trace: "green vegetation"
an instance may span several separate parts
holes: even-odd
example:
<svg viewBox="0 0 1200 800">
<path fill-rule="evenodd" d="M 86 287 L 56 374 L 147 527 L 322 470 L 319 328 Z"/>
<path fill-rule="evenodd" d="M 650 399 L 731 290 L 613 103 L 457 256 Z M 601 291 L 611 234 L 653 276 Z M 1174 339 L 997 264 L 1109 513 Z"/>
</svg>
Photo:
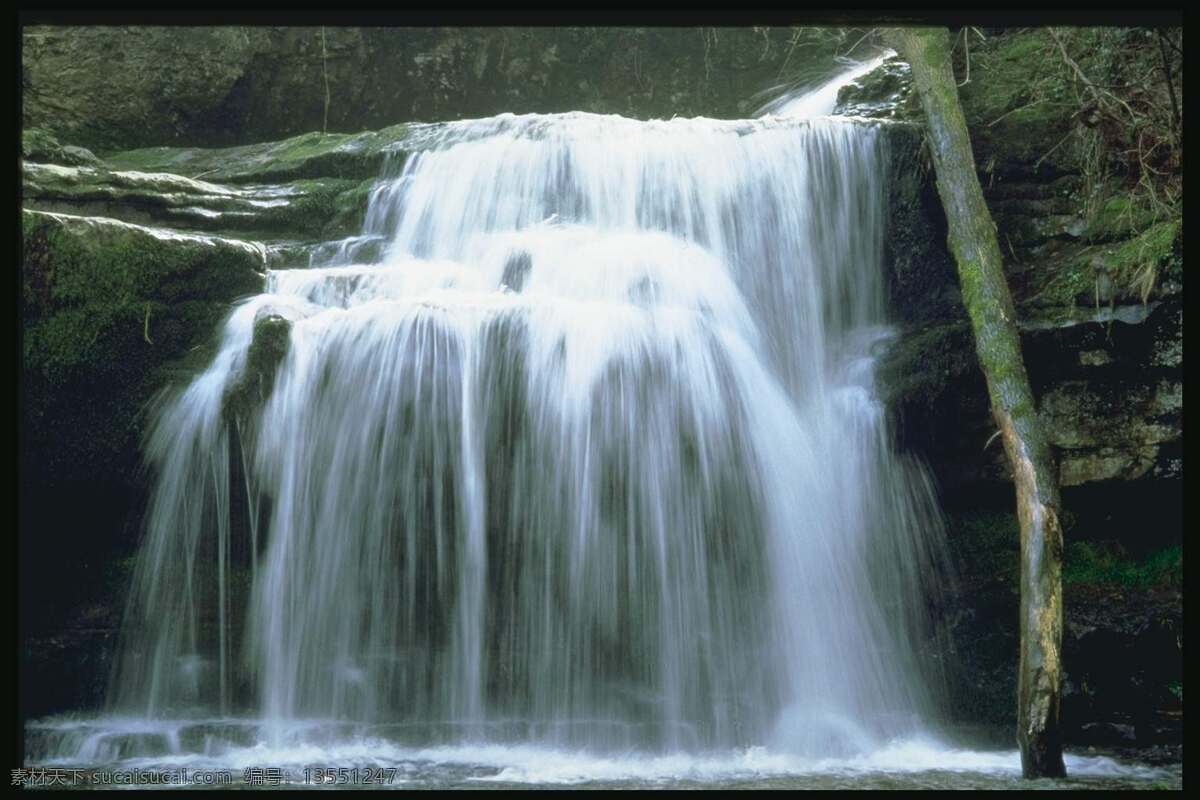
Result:
<svg viewBox="0 0 1200 800">
<path fill-rule="evenodd" d="M 1137 203 L 1127 194 L 1113 194 L 1101 203 L 1096 203 L 1095 208 L 1088 222 L 1086 237 L 1090 242 L 1106 242 L 1127 237 L 1152 225 L 1156 219 L 1152 211 Z M 1113 187 L 1113 191 L 1117 191 L 1117 187 Z"/>
<path fill-rule="evenodd" d="M 138 442 L 150 400 L 163 386 L 201 366 L 212 354 L 206 350 L 232 299 L 260 290 L 263 252 L 249 243 L 204 236 L 168 234 L 110 220 L 69 216 L 23 210 L 22 319 L 24 434 L 29 452 L 41 453 L 38 467 L 54 478 L 84 480 L 135 464 Z"/>
<path fill-rule="evenodd" d="M 1140 559 L 1130 557 L 1120 545 L 1114 542 L 1073 541 L 1067 544 L 1063 560 L 1063 583 L 1075 586 L 1118 586 L 1131 589 L 1182 588 L 1183 564 L 1182 545 L 1174 545 L 1157 550 Z M 947 520 L 947 535 L 953 558 L 962 578 L 971 584 L 997 582 L 1017 591 L 1019 572 L 1019 531 L 1015 515 L 1010 512 L 972 510 L 950 515 Z"/>
<path fill-rule="evenodd" d="M 1139 589 L 1182 586 L 1183 558 L 1181 545 L 1170 546 L 1154 552 L 1139 560 L 1130 558 L 1119 544 L 1079 541 L 1068 544 L 1064 560 L 1063 581 L 1068 584 L 1111 585 Z"/>
<path fill-rule="evenodd" d="M 200 236 L 158 236 L 142 228 L 115 222 L 23 211 L 24 252 L 23 279 L 26 366 L 59 385 L 75 370 L 102 364 L 114 356 L 111 337 L 142 343 L 142 349 L 151 349 L 161 316 L 170 305 L 213 295 L 215 286 L 227 285 L 231 297 L 258 289 L 262 255 L 253 245 Z"/>
<path fill-rule="evenodd" d="M 1063 258 L 1057 270 L 1047 269 L 1034 277 L 1033 282 L 1036 288 L 1031 299 L 1039 304 L 1069 306 L 1078 303 L 1108 303 L 1111 297 L 1127 297 L 1146 301 L 1164 277 L 1177 282 L 1182 282 L 1182 218 L 1172 218 L 1147 228 L 1137 235 L 1112 242 L 1079 248 L 1073 256 Z"/>
<path fill-rule="evenodd" d="M 1180 29 L 1093 27 L 1065 28 L 1046 27 L 983 32 L 964 28 L 955 40 L 956 76 L 979 170 L 996 198 L 1005 256 L 1024 273 L 1018 294 L 1038 306 L 1068 306 L 1148 301 L 1166 280 L 1182 283 L 1182 42 Z"/>
<path fill-rule="evenodd" d="M 1179 216 L 1157 224 L 1147 229 L 1135 238 L 1126 241 L 1106 253 L 1105 265 L 1114 275 L 1118 284 L 1138 292 L 1143 301 L 1147 300 L 1163 273 L 1175 280 L 1182 280 L 1182 218 Z"/>
</svg>

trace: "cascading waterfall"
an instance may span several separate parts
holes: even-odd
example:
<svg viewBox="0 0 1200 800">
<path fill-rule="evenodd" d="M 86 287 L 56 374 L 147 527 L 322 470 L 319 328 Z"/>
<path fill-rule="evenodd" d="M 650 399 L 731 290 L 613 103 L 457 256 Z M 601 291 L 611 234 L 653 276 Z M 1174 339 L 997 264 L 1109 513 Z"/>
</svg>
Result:
<svg viewBox="0 0 1200 800">
<path fill-rule="evenodd" d="M 573 775 L 694 776 L 837 774 L 842 770 L 910 771 L 969 761 L 922 733 L 936 717 L 937 658 L 930 654 L 925 604 L 944 577 L 939 514 L 923 468 L 892 452 L 886 415 L 873 386 L 876 355 L 888 342 L 884 271 L 888 123 L 826 117 L 835 96 L 826 86 L 779 103 L 762 119 L 641 121 L 573 112 L 412 126 L 374 185 L 361 235 L 309 247 L 268 246 L 275 257 L 310 251 L 309 264 L 267 272 L 263 292 L 233 307 L 209 368 L 159 406 L 144 449 L 154 482 L 104 711 L 26 721 L 26 764 L 95 768 L 290 766 L 326 765 L 395 765 L 433 786 L 468 780 L 574 780 Z M 1014 754 L 969 756 L 984 770 L 1019 770 Z"/>
<path fill-rule="evenodd" d="M 361 263 L 353 246 L 334 247 L 324 266 L 270 272 L 265 292 L 234 310 L 215 363 L 161 413 L 147 450 L 158 475 L 112 694 L 115 711 L 154 717 L 246 713 L 272 724 L 314 718 L 392 727 L 416 741 L 500 740 L 598 748 L 699 749 L 760 745 L 820 755 L 864 752 L 917 728 L 928 701 L 915 657 L 924 578 L 936 560 L 937 516 L 922 471 L 892 455 L 884 412 L 872 389 L 872 356 L 886 336 L 882 269 L 886 148 L 876 125 L 828 119 L 630 121 L 616 116 L 503 116 L 440 126 L 373 192 L 362 242 L 387 241 L 376 263 Z M 230 393 L 253 372 L 256 320 L 287 319 L 287 346 L 261 405 L 234 410 Z"/>
</svg>

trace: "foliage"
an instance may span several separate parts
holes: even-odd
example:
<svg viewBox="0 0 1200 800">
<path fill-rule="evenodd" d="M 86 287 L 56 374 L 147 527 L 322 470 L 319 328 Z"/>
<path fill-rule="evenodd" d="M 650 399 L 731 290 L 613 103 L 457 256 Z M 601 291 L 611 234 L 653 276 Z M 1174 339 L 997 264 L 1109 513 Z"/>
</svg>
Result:
<svg viewBox="0 0 1200 800">
<path fill-rule="evenodd" d="M 1067 546 L 1064 560 L 1063 579 L 1066 584 L 1112 585 L 1138 589 L 1157 587 L 1178 587 L 1182 585 L 1182 545 L 1175 545 L 1153 552 L 1141 560 L 1130 558 L 1119 544 L 1076 541 Z"/>
<path fill-rule="evenodd" d="M 1063 562 L 1063 582 L 1068 585 L 1117 586 L 1133 589 L 1182 586 L 1182 545 L 1174 545 L 1152 552 L 1140 559 L 1132 557 L 1117 542 L 1072 541 L 1066 547 Z M 974 510 L 950 514 L 947 519 L 948 539 L 954 560 L 969 583 L 978 580 L 995 581 L 1017 590 L 1019 571 L 1019 529 L 1013 512 Z"/>
<path fill-rule="evenodd" d="M 1035 172 L 1044 165 L 1080 174 L 1083 185 L 1078 195 L 1090 243 L 1133 237 L 1138 249 L 1109 250 L 1116 264 L 1105 272 L 1117 280 L 1117 290 L 1134 292 L 1147 300 L 1170 261 L 1169 250 L 1181 250 L 1181 242 L 1163 241 L 1168 232 L 1178 233 L 1182 215 L 1182 30 L 1176 29 L 1082 27 L 1009 30 L 992 34 L 969 55 L 961 35 L 960 73 L 969 73 L 969 58 L 980 60 L 973 86 L 965 89 L 981 133 L 1004 141 L 985 145 L 993 161 L 983 163 L 985 173 L 992 169 L 996 151 L 1020 149 L 1016 134 L 1026 142 L 1040 141 L 1043 153 L 1020 153 L 1033 159 L 1031 167 Z M 1104 279 L 1095 273 L 1092 282 Z"/>
</svg>

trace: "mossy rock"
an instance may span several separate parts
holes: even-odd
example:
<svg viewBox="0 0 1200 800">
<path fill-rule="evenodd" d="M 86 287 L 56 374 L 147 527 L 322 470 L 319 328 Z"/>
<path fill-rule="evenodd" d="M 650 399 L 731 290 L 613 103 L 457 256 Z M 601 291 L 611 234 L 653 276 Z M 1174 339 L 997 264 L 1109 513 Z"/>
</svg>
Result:
<svg viewBox="0 0 1200 800">
<path fill-rule="evenodd" d="M 147 404 L 166 383 L 172 369 L 184 360 L 196 368 L 204 359 L 196 348 L 210 341 L 233 299 L 261 290 L 264 255 L 261 246 L 239 241 L 148 228 L 110 220 L 24 210 L 23 215 L 22 299 L 23 303 L 23 374 L 28 454 L 41 468 L 63 479 L 100 469 L 127 468 L 134 462 Z"/>
<path fill-rule="evenodd" d="M 1067 512 L 1068 538 L 1063 558 L 1064 633 L 1062 647 L 1064 670 L 1064 707 L 1069 707 L 1069 724 L 1063 729 L 1071 741 L 1080 741 L 1088 723 L 1151 713 L 1163 703 L 1178 702 L 1182 681 L 1182 548 L 1177 542 L 1135 555 L 1116 542 L 1072 539 L 1080 533 Z M 1016 516 L 1012 507 L 998 507 L 992 501 L 947 513 L 947 544 L 957 575 L 942 603 L 946 628 L 941 648 L 951 663 L 947 712 L 955 720 L 1011 725 L 1016 707 L 1016 663 L 1020 640 L 1019 615 L 1020 537 Z"/>
<path fill-rule="evenodd" d="M 109 154 L 105 160 L 115 167 L 150 172 L 166 172 L 218 182 L 237 183 L 258 183 L 328 177 L 361 180 L 378 176 L 388 156 L 400 151 L 411 126 L 402 124 L 375 131 L 356 134 L 326 134 L 312 132 L 281 141 L 217 149 L 156 147 Z"/>
<path fill-rule="evenodd" d="M 98 164 L 99 160 L 91 151 L 81 147 L 61 145 L 55 137 L 47 129 L 34 127 L 22 130 L 22 158 L 27 161 L 38 161 L 66 165 L 85 165 Z"/>
<path fill-rule="evenodd" d="M 920 105 L 912 84 L 910 66 L 896 55 L 885 61 L 876 69 L 839 90 L 834 110 L 835 114 L 885 119 L 920 120 Z"/>
<path fill-rule="evenodd" d="M 360 230 L 373 179 L 307 178 L 280 185 L 228 186 L 161 172 L 116 171 L 100 166 L 71 167 L 27 162 L 23 169 L 23 203 L 32 209 L 111 217 L 134 223 L 183 227 L 242 238 L 275 239 L 282 237 L 315 240 L 347 236 Z"/>
<path fill-rule="evenodd" d="M 223 400 L 225 414 L 248 419 L 259 409 L 272 392 L 279 367 L 287 353 L 292 322 L 276 314 L 259 317 L 255 322 L 251 344 L 246 353 L 246 362 L 238 379 L 227 388 Z"/>
<path fill-rule="evenodd" d="M 1127 193 L 1114 192 L 1103 203 L 1097 204 L 1096 209 L 1088 221 L 1087 238 L 1089 242 L 1101 243 L 1128 238 L 1148 229 L 1158 221 L 1154 212 L 1138 203 Z"/>
<path fill-rule="evenodd" d="M 1070 255 L 1049 261 L 1034 274 L 1034 282 L 1028 289 L 1029 302 L 1033 305 L 1067 307 L 1079 305 L 1105 305 L 1115 302 L 1144 302 L 1155 296 L 1178 292 L 1182 283 L 1182 222 L 1179 217 L 1157 223 L 1131 238 L 1075 248 Z"/>
<path fill-rule="evenodd" d="M 964 377 L 979 370 L 969 324 L 965 319 L 930 324 L 902 336 L 885 351 L 877 369 L 877 376 L 885 401 L 892 406 L 932 406 L 948 391 L 960 383 Z"/>
<path fill-rule="evenodd" d="M 376 179 L 366 179 L 354 186 L 345 189 L 336 194 L 333 200 L 333 213 L 328 219 L 324 231 L 327 236 L 348 235 L 362 231 L 372 191 L 376 184 Z"/>
<path fill-rule="evenodd" d="M 141 442 L 156 405 L 168 388 L 182 388 L 213 359 L 219 325 L 236 298 L 262 290 L 263 248 L 250 243 L 144 227 L 115 221 L 25 210 L 21 213 L 23 241 L 22 263 L 20 479 L 23 572 L 27 575 L 23 620 L 30 631 L 60 625 L 85 602 L 114 601 L 101 577 L 112 560 L 130 554 L 137 543 L 149 476 L 142 465 Z"/>
<path fill-rule="evenodd" d="M 62 139 L 106 151 L 156 145 L 214 146 L 283 138 L 310 129 L 347 134 L 403 122 L 481 118 L 500 113 L 545 113 L 579 111 L 622 114 L 640 119 L 697 116 L 734 119 L 751 116 L 763 100 L 755 95 L 772 86 L 821 78 L 837 55 L 863 39 L 868 30 L 777 25 L 749 27 L 503 27 L 135 26 L 32 26 L 22 30 L 23 117 L 26 125 L 49 128 Z"/>
</svg>

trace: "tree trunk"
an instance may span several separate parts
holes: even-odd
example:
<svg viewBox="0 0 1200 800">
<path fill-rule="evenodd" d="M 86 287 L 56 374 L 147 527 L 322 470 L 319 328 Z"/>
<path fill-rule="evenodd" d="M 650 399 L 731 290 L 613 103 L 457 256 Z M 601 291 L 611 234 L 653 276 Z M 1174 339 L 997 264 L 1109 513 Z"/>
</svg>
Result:
<svg viewBox="0 0 1200 800">
<path fill-rule="evenodd" d="M 957 263 L 964 303 L 972 323 L 978 357 L 987 382 L 991 406 L 1013 474 L 1021 542 L 1020 652 L 1017 709 L 1019 744 L 1024 777 L 1065 776 L 1059 727 L 1062 619 L 1061 559 L 1063 546 L 1059 515 L 1059 493 L 1052 452 L 1043 434 L 1022 357 L 1014 307 L 1004 275 L 995 226 L 983 198 L 950 60 L 950 38 L 945 28 L 896 28 L 888 31 L 888 38 L 908 62 L 926 116 L 938 189 L 946 213 L 949 244 Z"/>
</svg>

